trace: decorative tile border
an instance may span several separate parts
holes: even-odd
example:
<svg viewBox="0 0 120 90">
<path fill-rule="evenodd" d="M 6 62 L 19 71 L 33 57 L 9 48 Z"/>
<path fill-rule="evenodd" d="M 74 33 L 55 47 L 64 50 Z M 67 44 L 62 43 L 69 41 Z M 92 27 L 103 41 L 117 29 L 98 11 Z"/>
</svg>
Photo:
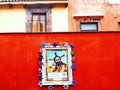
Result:
<svg viewBox="0 0 120 90">
<path fill-rule="evenodd" d="M 61 85 L 62 85 L 65 90 L 67 90 L 70 84 L 71 85 L 75 85 L 75 81 L 73 79 L 72 70 L 76 69 L 75 68 L 75 65 L 73 64 L 74 58 L 73 59 L 74 54 L 73 49 L 74 48 L 73 45 L 69 44 L 66 42 L 63 42 L 59 43 L 43 43 L 41 44 L 39 60 L 39 67 L 38 71 L 39 73 L 38 77 L 39 83 L 37 84 L 41 87 L 44 86 L 48 86 L 48 90 L 53 90 L 53 86 L 58 85 L 56 86 Z"/>
</svg>

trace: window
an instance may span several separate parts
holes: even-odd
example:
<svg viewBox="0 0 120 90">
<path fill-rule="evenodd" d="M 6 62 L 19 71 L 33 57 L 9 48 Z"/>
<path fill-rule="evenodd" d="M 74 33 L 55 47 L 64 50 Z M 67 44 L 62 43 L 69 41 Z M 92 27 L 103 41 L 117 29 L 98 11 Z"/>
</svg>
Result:
<svg viewBox="0 0 120 90">
<path fill-rule="evenodd" d="M 98 31 L 98 23 L 96 22 L 97 23 L 93 22 L 94 23 L 90 22 L 89 23 L 87 22 L 85 23 L 80 23 L 80 30 L 83 31 Z"/>
<path fill-rule="evenodd" d="M 46 8 L 48 7 L 44 8 L 27 8 L 26 11 L 26 31 L 29 32 L 51 32 L 52 30 L 52 17 L 51 8 Z"/>
<path fill-rule="evenodd" d="M 32 32 L 46 32 L 46 13 L 32 13 Z"/>
</svg>

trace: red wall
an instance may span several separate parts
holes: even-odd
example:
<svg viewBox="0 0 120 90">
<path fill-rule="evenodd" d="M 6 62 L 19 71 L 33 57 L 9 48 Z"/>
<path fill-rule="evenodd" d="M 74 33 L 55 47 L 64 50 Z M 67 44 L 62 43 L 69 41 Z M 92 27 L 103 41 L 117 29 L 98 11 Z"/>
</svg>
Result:
<svg viewBox="0 0 120 90">
<path fill-rule="evenodd" d="M 120 90 L 120 84 L 119 86 L 120 80 L 120 33 L 116 33 L 114 32 L 110 33 L 106 33 L 100 32 L 102 33 L 51 33 L 35 34 L 37 33 L 29 34 L 24 33 L 18 34 L 13 33 L 9 34 L 0 34 L 0 86 L 0 90 L 47 90 L 47 87 L 41 87 L 43 88 L 38 87 L 38 64 L 39 50 L 41 43 L 67 42 L 73 45 L 75 54 L 74 56 L 75 60 L 74 63 L 76 67 L 74 71 L 73 72 L 74 79 L 76 80 L 76 85 L 69 88 L 69 90 L 99 90 Z M 62 90 L 62 87 L 54 87 L 55 90 Z"/>
</svg>

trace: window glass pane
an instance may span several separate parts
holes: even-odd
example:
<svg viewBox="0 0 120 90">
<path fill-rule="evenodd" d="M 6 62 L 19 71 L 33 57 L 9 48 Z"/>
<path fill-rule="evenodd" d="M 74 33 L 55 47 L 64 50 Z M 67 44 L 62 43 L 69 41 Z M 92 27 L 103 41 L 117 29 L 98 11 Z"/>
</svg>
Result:
<svg viewBox="0 0 120 90">
<path fill-rule="evenodd" d="M 33 14 L 32 21 L 32 31 L 35 32 L 45 32 L 46 30 L 46 14 L 44 13 L 33 13 L 32 16 Z"/>
<path fill-rule="evenodd" d="M 118 25 L 119 31 L 120 29 L 120 23 L 119 21 Z"/>
<path fill-rule="evenodd" d="M 45 19 L 46 15 L 45 14 L 41 14 L 40 17 L 40 23 L 41 31 L 45 32 L 46 30 L 45 25 L 46 27 L 46 20 Z"/>
<path fill-rule="evenodd" d="M 82 31 L 94 31 L 95 30 L 96 32 L 97 28 L 97 23 L 81 23 L 80 28 Z"/>
<path fill-rule="evenodd" d="M 33 32 L 37 32 L 38 30 L 38 15 L 33 15 L 33 19 L 32 26 L 32 30 Z"/>
</svg>

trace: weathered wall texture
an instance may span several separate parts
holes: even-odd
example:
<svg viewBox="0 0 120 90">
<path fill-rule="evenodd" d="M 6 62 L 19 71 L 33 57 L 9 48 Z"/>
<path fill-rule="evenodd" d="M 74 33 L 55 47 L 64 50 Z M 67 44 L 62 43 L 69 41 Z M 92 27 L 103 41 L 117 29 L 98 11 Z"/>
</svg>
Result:
<svg viewBox="0 0 120 90">
<path fill-rule="evenodd" d="M 89 14 L 90 16 L 90 14 L 94 15 L 96 14 L 100 15 L 98 14 L 103 14 L 104 16 L 105 17 L 101 18 L 101 30 L 99 31 L 118 31 L 118 22 L 120 22 L 120 4 L 111 4 L 106 0 L 69 0 L 69 10 L 68 8 L 69 12 L 69 30 L 72 31 L 78 31 L 77 27 L 78 29 L 78 27 L 76 23 L 77 19 L 74 18 L 74 15 L 80 15 L 85 14 L 83 15 L 87 14 L 85 15 Z"/>
<path fill-rule="evenodd" d="M 45 87 L 40 88 L 38 85 L 38 72 L 39 64 L 38 66 L 39 59 L 38 61 L 39 55 L 40 45 L 43 43 L 55 43 L 68 42 L 68 43 L 73 45 L 74 57 L 75 58 L 74 62 L 75 68 L 73 71 L 73 77 L 76 82 L 76 85 L 74 86 L 69 87 L 69 90 L 120 90 L 120 54 L 119 56 L 120 48 L 120 33 L 80 33 L 76 32 L 78 33 L 57 33 L 29 34 L 17 34 L 13 33 L 9 34 L 0 34 L 0 90 L 49 90 L 47 89 L 49 88 Z M 63 90 L 63 87 L 56 86 L 55 85 L 54 90 Z"/>
</svg>

